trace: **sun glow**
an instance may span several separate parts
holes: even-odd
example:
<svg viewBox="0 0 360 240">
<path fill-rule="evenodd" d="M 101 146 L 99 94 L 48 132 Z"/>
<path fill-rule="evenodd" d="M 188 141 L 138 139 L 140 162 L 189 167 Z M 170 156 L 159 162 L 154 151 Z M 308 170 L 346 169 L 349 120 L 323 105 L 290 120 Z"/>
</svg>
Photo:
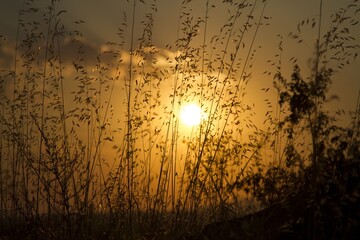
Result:
<svg viewBox="0 0 360 240">
<path fill-rule="evenodd" d="M 180 117 L 183 123 L 186 125 L 190 127 L 199 125 L 204 117 L 204 115 L 199 105 L 198 105 L 194 103 L 190 103 L 183 106 L 180 111 Z"/>
</svg>

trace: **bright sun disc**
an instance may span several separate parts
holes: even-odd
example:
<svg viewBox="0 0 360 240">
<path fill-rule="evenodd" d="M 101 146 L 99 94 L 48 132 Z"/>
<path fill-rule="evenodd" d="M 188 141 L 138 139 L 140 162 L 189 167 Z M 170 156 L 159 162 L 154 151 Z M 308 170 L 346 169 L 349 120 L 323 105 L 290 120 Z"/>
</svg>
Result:
<svg viewBox="0 0 360 240">
<path fill-rule="evenodd" d="M 202 113 L 201 108 L 196 104 L 192 103 L 186 105 L 181 109 L 180 116 L 181 120 L 183 121 L 185 125 L 190 126 L 194 126 L 199 125 L 202 119 Z"/>
</svg>

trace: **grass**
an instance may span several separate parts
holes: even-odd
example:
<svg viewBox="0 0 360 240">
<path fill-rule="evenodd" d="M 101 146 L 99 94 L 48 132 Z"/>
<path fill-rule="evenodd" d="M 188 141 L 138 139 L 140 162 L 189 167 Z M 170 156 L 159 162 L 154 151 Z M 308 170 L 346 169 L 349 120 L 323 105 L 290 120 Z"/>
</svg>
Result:
<svg viewBox="0 0 360 240">
<path fill-rule="evenodd" d="M 318 35 L 308 74 L 304 74 L 296 55 L 291 58 L 292 70 L 284 69 L 284 36 L 277 46 L 279 53 L 269 62 L 271 66 L 264 73 L 264 78 L 272 77 L 273 87 L 262 89 L 270 97 L 265 101 L 266 111 L 264 123 L 258 126 L 255 122 L 256 109 L 246 98 L 247 88 L 256 70 L 257 37 L 270 19 L 265 14 L 267 1 L 226 1 L 219 3 L 205 0 L 202 15 L 197 17 L 192 1 L 182 1 L 179 12 L 176 40 L 163 49 L 155 45 L 153 37 L 158 9 L 156 1 L 147 2 L 134 0 L 123 4 L 129 11 L 124 11 L 119 25 L 117 42 L 109 42 L 95 53 L 79 30 L 69 30 L 86 24 L 80 20 L 69 26 L 62 24 L 66 12 L 58 1 L 50 1 L 45 8 L 38 7 L 36 2 L 25 1 L 20 11 L 11 64 L 1 70 L 0 157 L 0 186 L 1 238 L 50 239 L 168 239 L 194 237 L 206 224 L 240 217 L 278 203 L 309 188 L 307 200 L 311 201 L 314 209 L 305 221 L 309 221 L 308 233 L 294 232 L 300 236 L 323 238 L 325 233 L 324 222 L 335 229 L 327 238 L 346 234 L 359 224 L 358 216 L 349 215 L 344 208 L 358 204 L 358 181 L 356 173 L 350 171 L 347 166 L 359 167 L 359 99 L 352 116 L 352 124 L 343 128 L 334 115 L 324 110 L 329 98 L 328 93 L 334 73 L 355 61 L 359 47 L 351 33 L 357 25 L 358 2 L 353 1 L 330 17 L 332 24 L 328 30 L 323 27 L 322 1 L 320 1 L 319 17 L 303 20 L 295 32 L 289 33 L 289 38 L 301 45 L 303 41 L 302 29 L 310 29 Z M 189 102 L 197 102 L 208 118 L 190 130 L 185 128 L 179 118 L 180 108 Z M 218 20 L 211 17 L 217 9 L 228 11 L 227 18 L 216 33 L 208 26 Z M 12 46 L 11 38 L 3 37 L 0 44 L 3 51 Z M 336 194 L 337 204 L 333 205 L 333 190 Z M 343 217 L 331 215 L 339 211 Z"/>
</svg>

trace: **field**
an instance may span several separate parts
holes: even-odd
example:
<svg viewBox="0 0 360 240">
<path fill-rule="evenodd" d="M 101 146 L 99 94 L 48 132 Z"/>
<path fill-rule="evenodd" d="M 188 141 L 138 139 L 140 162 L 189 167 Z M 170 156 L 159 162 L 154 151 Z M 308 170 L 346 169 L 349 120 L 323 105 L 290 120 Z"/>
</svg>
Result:
<svg viewBox="0 0 360 240">
<path fill-rule="evenodd" d="M 357 65 L 360 3 L 353 0 L 330 13 L 325 11 L 326 1 L 315 1 L 316 16 L 305 16 L 290 33 L 274 33 L 271 12 L 265 12 L 272 1 L 243 0 L 213 1 L 178 1 L 176 22 L 159 21 L 170 3 L 152 0 L 122 1 L 117 18 L 115 37 L 99 45 L 90 35 L 109 27 L 90 25 L 81 19 L 70 19 L 66 7 L 69 1 L 25 0 L 20 8 L 14 36 L 0 35 L 0 239 L 235 239 L 358 239 L 360 226 L 360 91 Z M 341 100 L 335 93 L 346 86 L 346 95 L 355 97 L 337 107 Z M 87 8 L 78 3 L 73 7 Z"/>
</svg>

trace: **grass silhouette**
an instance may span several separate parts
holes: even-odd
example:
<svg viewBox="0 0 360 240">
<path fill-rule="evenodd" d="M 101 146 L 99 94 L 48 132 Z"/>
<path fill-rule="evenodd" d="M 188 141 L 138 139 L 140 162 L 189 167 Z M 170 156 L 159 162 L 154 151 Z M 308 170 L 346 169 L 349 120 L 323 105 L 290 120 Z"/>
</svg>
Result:
<svg viewBox="0 0 360 240">
<path fill-rule="evenodd" d="M 45 8 L 39 8 L 35 2 L 25 1 L 19 13 L 18 27 L 10 64 L 1 71 L 0 92 L 0 153 L 0 239 L 159 239 L 216 238 L 237 239 L 247 234 L 251 237 L 258 229 L 266 229 L 275 237 L 290 231 L 292 237 L 324 239 L 356 236 L 359 223 L 359 117 L 360 113 L 359 98 L 350 125 L 344 128 L 334 114 L 325 111 L 325 106 L 331 99 L 328 94 L 334 73 L 355 61 L 359 47 L 351 33 L 357 26 L 358 1 L 352 1 L 331 16 L 332 24 L 328 30 L 323 28 L 324 19 L 321 0 L 318 18 L 304 19 L 288 37 L 300 45 L 304 40 L 302 29 L 310 29 L 316 33 L 317 38 L 309 70 L 305 74 L 297 55 L 291 58 L 292 69 L 283 69 L 284 37 L 279 37 L 278 54 L 268 63 L 272 65 L 264 73 L 264 77 L 272 77 L 273 87 L 262 90 L 271 97 L 265 100 L 266 112 L 263 124 L 258 126 L 254 121 L 256 109 L 245 99 L 248 84 L 253 80 L 257 55 L 256 40 L 263 26 L 268 24 L 269 18 L 264 15 L 268 1 L 204 1 L 202 16 L 195 15 L 193 1 L 184 1 L 180 4 L 176 40 L 162 48 L 154 43 L 155 20 L 158 9 L 156 1 L 133 0 L 124 3 L 126 9 L 132 10 L 122 12 L 117 42 L 110 42 L 95 50 L 79 30 L 69 30 L 87 24 L 79 19 L 70 26 L 63 24 L 66 12 L 58 1 L 50 1 Z M 180 118 L 180 111 L 188 102 L 197 104 L 206 117 L 197 126 L 185 127 Z M 216 33 L 208 26 L 213 23 L 212 14 L 218 9 L 228 11 L 227 18 Z M 10 38 L 2 37 L 0 47 L 4 51 L 13 45 Z M 250 227 L 234 231 L 241 224 L 248 224 L 251 217 L 257 218 Z M 273 221 L 282 231 L 268 226 Z M 307 210 L 305 216 L 298 213 L 300 208 Z M 279 213 L 292 217 L 275 217 Z"/>
</svg>

